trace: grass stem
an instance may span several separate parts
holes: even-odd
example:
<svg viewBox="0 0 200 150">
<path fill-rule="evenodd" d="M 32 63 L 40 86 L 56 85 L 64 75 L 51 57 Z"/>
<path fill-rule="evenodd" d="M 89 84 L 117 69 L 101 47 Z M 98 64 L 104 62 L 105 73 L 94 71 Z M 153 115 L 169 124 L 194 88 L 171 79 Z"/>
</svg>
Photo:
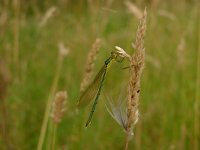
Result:
<svg viewBox="0 0 200 150">
<path fill-rule="evenodd" d="M 200 129 L 199 121 L 200 113 L 199 115 L 200 111 L 199 113 L 200 104 L 199 102 L 200 96 L 199 92 L 200 90 L 200 43 L 199 45 L 200 39 L 200 27 L 199 29 L 200 24 L 199 15 L 200 15 L 199 10 L 197 7 L 197 61 L 196 68 L 197 66 L 196 71 L 196 91 L 195 95 L 194 112 L 194 150 L 198 150 L 199 148 L 199 142 L 200 138 L 199 127 Z M 198 4 L 197 6 L 199 6 Z"/>
<path fill-rule="evenodd" d="M 50 92 L 47 103 L 45 112 L 43 121 L 42 126 L 40 133 L 39 141 L 38 143 L 37 150 L 42 150 L 42 148 L 44 141 L 45 137 L 48 124 L 48 122 L 50 114 L 51 106 L 53 98 L 53 96 L 57 88 L 58 81 L 60 76 L 60 72 L 62 67 L 63 57 L 61 56 L 59 56 L 58 61 L 56 73 L 54 78 L 52 86 Z"/>
</svg>

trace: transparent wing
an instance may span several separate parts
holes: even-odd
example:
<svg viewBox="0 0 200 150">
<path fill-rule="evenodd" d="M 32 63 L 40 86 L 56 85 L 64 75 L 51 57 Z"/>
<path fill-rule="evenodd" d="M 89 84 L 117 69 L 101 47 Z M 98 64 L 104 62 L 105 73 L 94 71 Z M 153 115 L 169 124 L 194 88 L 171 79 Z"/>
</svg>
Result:
<svg viewBox="0 0 200 150">
<path fill-rule="evenodd" d="M 89 125 L 92 119 L 96 106 L 98 102 L 98 98 L 99 98 L 102 86 L 105 78 L 106 72 L 107 69 L 105 67 L 105 71 L 103 73 L 101 83 L 99 87 L 98 91 L 96 95 L 96 98 L 95 99 L 91 110 L 87 121 L 86 123 L 86 127 Z"/>
<path fill-rule="evenodd" d="M 78 105 L 79 109 L 81 107 L 83 107 L 89 104 L 94 98 L 95 97 L 100 86 L 102 81 L 102 77 L 104 73 L 106 70 L 106 65 L 104 65 L 100 70 L 93 81 L 88 87 L 82 94 L 80 98 L 79 97 Z"/>
</svg>

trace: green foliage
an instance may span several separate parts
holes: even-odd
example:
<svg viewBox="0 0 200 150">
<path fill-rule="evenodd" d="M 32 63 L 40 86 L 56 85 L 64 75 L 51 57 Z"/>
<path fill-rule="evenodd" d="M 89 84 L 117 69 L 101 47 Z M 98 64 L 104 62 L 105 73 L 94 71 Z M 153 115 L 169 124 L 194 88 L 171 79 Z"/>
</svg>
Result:
<svg viewBox="0 0 200 150">
<path fill-rule="evenodd" d="M 28 11 L 32 16 L 23 18 L 27 11 L 23 8 L 20 13 L 20 17 L 19 64 L 19 75 L 14 71 L 12 59 L 13 41 L 12 18 L 8 18 L 4 31 L 0 31 L 0 52 L 1 58 L 7 63 L 11 70 L 12 80 L 6 102 L 8 111 L 9 135 L 11 146 L 17 149 L 23 150 L 30 149 L 36 149 L 40 131 L 43 114 L 55 73 L 58 55 L 58 42 L 63 41 L 70 50 L 70 54 L 65 59 L 63 65 L 61 74 L 58 85 L 58 90 L 68 90 L 68 108 L 62 121 L 57 128 L 57 146 L 61 149 L 123 149 L 124 145 L 125 135 L 121 129 L 109 115 L 106 111 L 105 104 L 105 96 L 101 95 L 91 126 L 85 129 L 84 125 L 90 108 L 81 111 L 77 115 L 75 108 L 78 99 L 80 95 L 79 88 L 82 77 L 84 67 L 87 57 L 87 53 L 96 37 L 100 37 L 103 41 L 100 53 L 97 59 L 96 71 L 97 71 L 116 44 L 122 47 L 129 53 L 134 53 L 131 44 L 134 40 L 138 22 L 136 18 L 128 12 L 127 8 L 123 5 L 121 6 L 115 3 L 108 9 L 102 9 L 108 7 L 103 3 L 95 4 L 93 9 L 89 5 L 84 2 L 76 7 L 70 2 L 67 7 L 72 6 L 71 12 L 61 5 L 59 0 L 57 5 L 58 11 L 55 16 L 52 16 L 44 27 L 38 27 L 45 11 L 34 12 L 43 8 L 45 4 L 40 3 L 28 6 L 35 11 Z M 197 53 L 196 49 L 197 41 L 194 35 L 197 30 L 197 26 L 195 26 L 195 12 L 196 8 L 194 4 L 182 2 L 179 9 L 166 1 L 160 5 L 159 9 L 148 6 L 148 11 L 147 34 L 145 41 L 146 53 L 152 59 L 147 59 L 142 80 L 140 103 L 140 122 L 134 130 L 136 134 L 130 143 L 130 148 L 159 150 L 162 149 L 193 149 L 194 106 L 196 77 L 196 57 Z M 119 66 L 114 65 L 113 69 L 108 73 L 102 93 L 110 95 L 117 99 L 117 93 L 120 93 L 122 89 L 126 92 L 128 82 L 127 77 L 128 71 L 121 70 Z M 185 64 L 178 66 L 177 61 L 177 47 L 182 37 L 185 39 L 184 56 Z M 162 9 L 176 18 L 174 20 L 159 14 Z M 5 146 L 4 140 L 0 138 L 0 149 Z M 10 9 L 3 9 L 9 14 Z M 125 61 L 124 66 L 128 65 Z M 144 2 L 141 6 L 145 6 Z"/>
</svg>

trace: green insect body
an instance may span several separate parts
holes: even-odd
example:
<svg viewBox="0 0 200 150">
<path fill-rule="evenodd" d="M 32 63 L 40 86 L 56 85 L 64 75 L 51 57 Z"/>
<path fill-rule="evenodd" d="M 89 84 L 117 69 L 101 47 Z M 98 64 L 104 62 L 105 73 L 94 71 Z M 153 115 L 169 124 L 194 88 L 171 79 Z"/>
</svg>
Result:
<svg viewBox="0 0 200 150">
<path fill-rule="evenodd" d="M 82 94 L 78 102 L 78 106 L 79 108 L 87 105 L 90 101 L 94 99 L 94 104 L 93 102 L 92 108 L 89 115 L 88 119 L 86 123 L 86 128 L 90 123 L 91 121 L 97 104 L 105 78 L 108 68 L 112 61 L 114 60 L 118 62 L 120 62 L 124 59 L 123 58 L 119 59 L 120 58 L 118 54 L 114 52 L 112 52 L 110 57 L 106 60 L 103 66 L 98 73 L 93 81 L 88 87 Z M 95 96 L 95 100 L 94 98 Z"/>
</svg>

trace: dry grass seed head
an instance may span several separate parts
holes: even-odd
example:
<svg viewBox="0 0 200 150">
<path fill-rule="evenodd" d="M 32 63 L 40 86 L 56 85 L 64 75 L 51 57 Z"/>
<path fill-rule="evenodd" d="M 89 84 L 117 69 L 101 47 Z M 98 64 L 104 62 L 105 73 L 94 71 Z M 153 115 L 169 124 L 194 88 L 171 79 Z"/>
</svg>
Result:
<svg viewBox="0 0 200 150">
<path fill-rule="evenodd" d="M 52 111 L 51 116 L 54 122 L 55 123 L 59 123 L 61 120 L 63 116 L 65 109 L 66 111 L 65 104 L 66 106 L 67 92 L 65 91 L 59 91 L 61 92 L 57 92 L 54 100 L 52 106 Z"/>
<path fill-rule="evenodd" d="M 127 110 L 127 116 L 128 120 L 127 124 L 126 129 L 128 135 L 132 135 L 132 129 L 134 124 L 136 124 L 138 119 L 139 113 L 138 107 L 139 103 L 140 84 L 140 80 L 141 76 L 144 66 L 145 58 L 144 39 L 145 34 L 146 30 L 146 19 L 147 13 L 145 8 L 145 10 L 143 16 L 140 20 L 140 23 L 139 23 L 136 35 L 135 48 L 136 49 L 135 52 L 130 60 L 130 66 L 134 66 L 130 68 L 130 77 L 128 89 L 128 93 Z"/>
<path fill-rule="evenodd" d="M 70 51 L 69 48 L 66 48 L 63 42 L 59 42 L 58 44 L 59 52 L 60 56 L 63 57 L 64 57 L 68 55 Z"/>
<path fill-rule="evenodd" d="M 56 11 L 58 9 L 54 6 L 53 6 L 49 8 L 46 12 L 41 21 L 39 25 L 40 27 L 44 27 L 47 23 L 48 21 L 53 15 Z"/>
<path fill-rule="evenodd" d="M 139 9 L 141 8 L 139 8 L 133 3 L 129 1 L 126 1 L 125 4 L 131 13 L 137 17 L 139 20 L 142 16 L 143 15 L 141 10 Z"/>
<path fill-rule="evenodd" d="M 98 38 L 97 38 L 92 46 L 92 48 L 88 55 L 87 61 L 86 63 L 85 70 L 82 82 L 81 81 L 80 90 L 81 92 L 85 90 L 85 88 L 89 85 L 90 81 L 91 78 L 93 73 L 94 65 L 96 58 L 97 54 L 98 54 L 101 43 L 101 40 Z"/>
<path fill-rule="evenodd" d="M 184 37 L 181 37 L 179 44 L 178 44 L 176 52 L 177 52 L 177 62 L 178 68 L 183 69 L 184 65 L 185 67 L 186 62 L 185 53 L 186 53 L 185 46 L 186 48 L 186 43 Z"/>
</svg>

